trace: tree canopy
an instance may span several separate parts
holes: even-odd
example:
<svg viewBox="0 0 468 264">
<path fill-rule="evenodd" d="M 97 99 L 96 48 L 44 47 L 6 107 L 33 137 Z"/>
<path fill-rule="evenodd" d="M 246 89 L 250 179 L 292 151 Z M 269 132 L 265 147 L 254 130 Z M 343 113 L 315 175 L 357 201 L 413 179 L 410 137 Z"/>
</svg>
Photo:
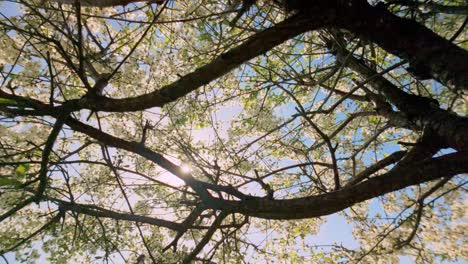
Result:
<svg viewBox="0 0 468 264">
<path fill-rule="evenodd" d="M 468 127 L 466 95 L 468 88 L 468 37 L 466 30 L 468 6 L 465 0 L 316 0 L 312 1 L 284 0 L 151 0 L 9 0 L 0 2 L 0 254 L 3 260 L 51 263 L 397 263 L 400 256 L 409 256 L 417 263 L 435 263 L 468 259 L 466 193 L 468 166 Z M 330 214 L 337 214 L 349 224 L 357 247 L 339 244 L 317 245 L 313 239 Z"/>
</svg>

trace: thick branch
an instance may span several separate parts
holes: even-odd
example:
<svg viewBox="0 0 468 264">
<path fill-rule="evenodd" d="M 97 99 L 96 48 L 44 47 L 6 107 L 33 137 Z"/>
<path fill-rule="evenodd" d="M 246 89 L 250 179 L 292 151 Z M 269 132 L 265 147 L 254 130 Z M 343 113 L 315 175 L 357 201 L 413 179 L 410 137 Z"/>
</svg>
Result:
<svg viewBox="0 0 468 264">
<path fill-rule="evenodd" d="M 332 48 L 339 61 L 346 62 L 347 67 L 360 74 L 364 79 L 369 80 L 369 84 L 380 94 L 384 95 L 386 99 L 404 113 L 407 120 L 421 129 L 426 128 L 430 128 L 434 131 L 452 147 L 459 150 L 468 150 L 468 119 L 447 111 L 440 108 L 435 101 L 427 98 L 410 94 L 398 88 L 384 77 L 380 75 L 374 70 L 369 67 L 361 60 L 349 55 L 349 52 L 339 45 Z"/>
<path fill-rule="evenodd" d="M 169 172 L 178 177 L 199 194 L 203 198 L 208 199 L 210 196 L 202 182 L 199 181 L 192 177 L 189 173 L 185 173 L 181 168 L 167 159 L 162 155 L 147 148 L 142 144 L 135 142 L 127 141 L 103 132 L 95 128 L 80 122 L 74 119 L 70 118 L 65 123 L 74 130 L 85 134 L 107 145 L 129 151 L 137 154 L 150 160 Z"/>
<path fill-rule="evenodd" d="M 428 13 L 443 13 L 448 14 L 467 15 L 468 13 L 468 6 L 466 5 L 444 5 L 436 3 L 430 2 L 419 2 L 407 0 L 400 0 L 398 1 L 392 1 L 391 3 L 387 4 L 412 7 L 421 8 L 430 12 Z"/>
<path fill-rule="evenodd" d="M 100 8 L 104 7 L 123 6 L 133 3 L 143 2 L 150 3 L 156 3 L 160 4 L 164 2 L 164 0 L 96 0 L 78 0 L 79 4 L 82 6 L 100 7 Z M 57 3 L 62 4 L 75 5 L 77 1 L 75 0 L 48 0 L 48 1 Z"/>
<path fill-rule="evenodd" d="M 436 34 L 424 26 L 412 20 L 401 18 L 392 14 L 384 8 L 374 7 L 366 4 L 361 6 L 339 21 L 341 27 L 345 28 L 374 42 L 387 51 L 409 61 L 411 66 L 410 68 L 414 74 L 422 79 L 433 78 L 450 88 L 454 90 L 468 90 L 468 52 Z"/>
<path fill-rule="evenodd" d="M 270 50 L 280 44 L 296 36 L 308 31 L 317 29 L 331 24 L 332 10 L 326 10 L 316 15 L 312 21 L 307 17 L 303 15 L 296 15 L 289 18 L 272 27 L 251 36 L 243 43 L 219 56 L 211 62 L 182 77 L 178 80 L 156 91 L 146 94 L 130 98 L 118 99 L 114 99 L 96 95 L 89 95 L 79 100 L 71 100 L 60 106 L 54 107 L 45 107 L 30 114 L 43 115 L 47 114 L 52 115 L 60 111 L 78 111 L 81 109 L 91 109 L 95 111 L 109 111 L 114 112 L 136 111 L 143 110 L 154 107 L 161 107 L 180 98 L 222 76 L 246 62 Z M 0 93 L 1 96 L 5 98 L 18 99 L 11 95 Z M 37 101 L 33 99 L 23 103 L 31 104 Z"/>
<path fill-rule="evenodd" d="M 244 201 L 235 201 L 225 202 L 223 208 L 246 215 L 251 216 L 268 219 L 279 219 L 283 220 L 292 219 L 299 219 L 317 217 L 327 215 L 341 211 L 357 203 L 414 185 L 423 183 L 443 177 L 449 177 L 468 172 L 468 156 L 464 153 L 453 153 L 421 162 L 408 165 L 395 167 L 390 171 L 380 176 L 372 178 L 361 183 L 343 188 L 337 191 L 311 197 L 281 200 L 260 199 L 256 199 Z"/>
<path fill-rule="evenodd" d="M 117 137 L 113 136 L 93 127 L 78 121 L 72 118 L 68 118 L 65 123 L 66 124 L 75 131 L 83 133 L 107 145 L 125 150 L 139 155 L 155 163 L 164 169 L 168 171 L 182 180 L 202 197 L 205 201 L 210 200 L 211 196 L 207 190 L 221 191 L 241 199 L 246 199 L 248 196 L 230 186 L 226 186 L 216 185 L 200 181 L 194 178 L 188 173 L 184 172 L 181 168 L 170 161 L 160 154 L 151 150 L 142 144 L 137 142 L 127 141 Z M 45 110 L 50 108 L 48 105 L 44 104 L 39 101 L 30 99 L 32 100 L 26 106 L 30 105 L 38 110 L 31 110 L 35 115 L 37 111 L 41 114 L 49 114 L 55 117 L 60 116 L 60 114 L 50 110 Z M 0 107 L 0 111 L 10 114 L 27 116 L 32 113 L 30 111 Z M 24 98 L 7 94 L 0 91 L 0 95 L 9 96 L 5 98 L 14 98 L 17 100 L 24 100 Z"/>
<path fill-rule="evenodd" d="M 307 31 L 314 30 L 330 24 L 329 16 L 326 11 L 310 20 L 301 15 L 294 16 L 270 28 L 251 36 L 248 40 L 239 46 L 221 55 L 211 62 L 180 78 L 179 80 L 158 90 L 151 93 L 131 98 L 119 99 L 114 99 L 103 97 L 95 97 L 82 101 L 84 108 L 90 108 L 97 111 L 135 111 L 142 110 L 153 107 L 160 107 L 176 100 L 220 77 L 241 65 L 241 64 L 266 52 L 287 40 Z"/>
<path fill-rule="evenodd" d="M 116 220 L 121 220 L 130 221 L 163 227 L 174 230 L 180 230 L 183 228 L 182 224 L 146 216 L 140 215 L 120 213 L 95 206 L 91 206 L 74 203 L 64 202 L 66 201 L 60 201 L 59 204 L 61 209 L 65 211 L 69 211 L 77 213 L 84 214 L 97 217 L 106 218 L 110 218 Z"/>
<path fill-rule="evenodd" d="M 50 157 L 50 153 L 51 153 L 55 142 L 57 137 L 63 126 L 64 122 L 68 117 L 68 113 L 64 113 L 58 117 L 54 126 L 45 144 L 44 148 L 42 152 L 42 156 L 41 167 L 39 175 L 39 185 L 35 196 L 36 196 L 37 201 L 41 200 L 47 185 L 48 179 L 47 175 L 48 171 L 48 165 Z"/>
<path fill-rule="evenodd" d="M 367 168 L 354 177 L 352 180 L 347 183 L 347 185 L 353 185 L 367 178 L 376 172 L 398 161 L 402 158 L 403 158 L 406 153 L 406 151 L 398 151 L 393 153 L 389 156 L 381 160 L 380 160 L 371 166 Z"/>
</svg>

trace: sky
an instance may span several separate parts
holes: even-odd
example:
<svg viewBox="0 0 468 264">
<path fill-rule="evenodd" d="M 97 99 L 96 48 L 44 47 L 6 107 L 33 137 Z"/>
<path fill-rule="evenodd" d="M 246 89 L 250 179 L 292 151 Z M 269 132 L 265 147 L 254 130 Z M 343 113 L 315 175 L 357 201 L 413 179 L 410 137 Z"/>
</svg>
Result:
<svg viewBox="0 0 468 264">
<path fill-rule="evenodd" d="M 357 248 L 358 244 L 352 235 L 352 226 L 346 222 L 344 217 L 338 214 L 335 214 L 325 217 L 326 223 L 322 225 L 318 234 L 307 237 L 307 242 L 317 245 L 323 245 L 340 244 L 346 247 L 353 248 Z M 221 121 L 231 119 L 240 113 L 241 109 L 233 107 L 226 109 L 220 109 L 216 114 L 216 118 Z M 213 132 L 208 129 L 200 129 L 198 130 L 194 130 L 192 134 L 196 142 L 197 141 L 210 141 L 215 138 Z M 7 15 L 14 15 L 17 11 L 15 4 L 7 1 L 0 1 L 0 12 Z M 406 264 L 413 263 L 411 259 L 406 257 L 400 257 L 400 264 Z M 16 263 L 12 254 L 6 254 L 5 256 L 10 263 Z M 390 145 L 383 151 L 387 153 L 395 150 L 394 146 Z M 168 181 L 172 181 L 175 177 L 170 175 L 166 175 L 162 178 Z M 377 206 L 373 205 L 371 213 L 379 210 Z M 292 111 L 293 109 L 284 109 L 287 111 Z M 34 244 L 39 248 L 41 244 Z M 467 263 L 462 261 L 453 263 Z M 221 135 L 226 134 L 224 130 Z M 176 182 L 171 182 L 174 184 L 179 184 Z M 2 263 L 3 259 L 0 259 L 0 263 Z"/>
</svg>

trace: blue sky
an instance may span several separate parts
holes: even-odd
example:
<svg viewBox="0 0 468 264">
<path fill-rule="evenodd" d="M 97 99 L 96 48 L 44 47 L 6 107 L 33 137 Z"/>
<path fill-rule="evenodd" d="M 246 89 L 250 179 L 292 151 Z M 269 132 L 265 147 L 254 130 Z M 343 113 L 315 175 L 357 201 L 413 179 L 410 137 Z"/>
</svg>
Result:
<svg viewBox="0 0 468 264">
<path fill-rule="evenodd" d="M 310 237 L 306 240 L 311 243 L 317 245 L 328 245 L 336 243 L 351 248 L 357 248 L 358 244 L 354 239 L 352 235 L 352 226 L 345 222 L 345 218 L 337 214 L 326 217 L 327 221 L 321 228 L 318 234 Z M 0 9 L 3 14 L 9 15 L 13 15 L 17 13 L 16 5 L 10 2 L 3 1 L 5 2 L 0 2 Z M 217 117 L 220 120 L 232 118 L 236 111 L 220 111 Z M 388 144 L 384 149 L 384 153 L 390 153 L 399 149 L 393 144 Z M 413 263 L 411 259 L 406 257 L 402 257 L 399 262 L 403 264 L 409 263 Z M 15 263 L 14 259 L 12 254 L 5 254 L 10 263 Z M 371 214 L 379 211 L 379 208 L 373 203 Z M 289 109 L 285 109 L 287 113 L 289 110 L 293 110 L 293 108 Z M 468 263 L 459 261 L 454 263 Z M 196 130 L 194 134 L 198 134 Z M 4 260 L 0 259 L 0 263 Z M 41 245 L 37 244 L 38 248 Z"/>
</svg>

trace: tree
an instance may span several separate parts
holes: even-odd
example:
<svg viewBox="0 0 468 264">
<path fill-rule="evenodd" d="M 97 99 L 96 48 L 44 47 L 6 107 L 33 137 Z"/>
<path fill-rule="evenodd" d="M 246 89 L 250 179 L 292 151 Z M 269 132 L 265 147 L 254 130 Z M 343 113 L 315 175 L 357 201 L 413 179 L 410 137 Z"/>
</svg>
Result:
<svg viewBox="0 0 468 264">
<path fill-rule="evenodd" d="M 468 7 L 464 1 L 407 1 L 324 0 L 306 1 L 280 0 L 255 3 L 205 0 L 190 1 L 74 0 L 20 0 L 1 3 L 0 36 L 1 87 L 0 92 L 1 134 L 0 157 L 0 248 L 4 258 L 15 251 L 17 260 L 45 259 L 53 263 L 105 261 L 171 263 L 247 263 L 267 259 L 283 263 L 396 263 L 399 256 L 412 256 L 419 264 L 466 259 L 466 174 L 468 170 L 468 124 L 464 94 L 468 88 L 468 58 L 465 26 Z M 350 223 L 359 248 L 349 248 L 339 245 L 314 245 L 309 236 L 318 232 L 327 215 L 338 213 Z"/>
</svg>

